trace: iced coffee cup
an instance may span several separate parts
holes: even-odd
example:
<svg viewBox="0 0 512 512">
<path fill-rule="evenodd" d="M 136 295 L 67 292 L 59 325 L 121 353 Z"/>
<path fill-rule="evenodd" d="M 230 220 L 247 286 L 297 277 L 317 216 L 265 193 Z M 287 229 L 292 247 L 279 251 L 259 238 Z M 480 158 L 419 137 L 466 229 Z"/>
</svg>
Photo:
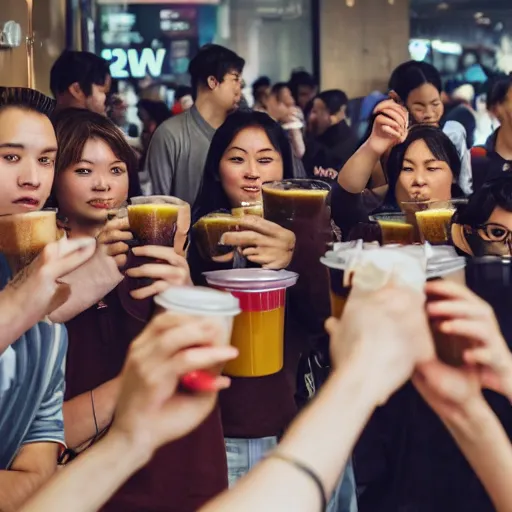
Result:
<svg viewBox="0 0 512 512">
<path fill-rule="evenodd" d="M 427 208 L 415 213 L 416 219 L 422 242 L 428 242 L 432 245 L 445 245 L 450 241 L 451 221 L 458 205 L 467 203 L 467 199 L 457 199 L 446 201 L 431 201 L 427 203 Z"/>
<path fill-rule="evenodd" d="M 261 202 L 257 202 L 255 203 L 242 203 L 240 207 L 233 208 L 231 212 L 233 216 L 238 217 L 242 217 L 246 215 L 255 215 L 263 218 L 263 206 Z"/>
<path fill-rule="evenodd" d="M 131 230 L 136 240 L 143 245 L 148 245 L 173 246 L 178 224 L 182 217 L 189 215 L 189 205 L 185 202 L 177 198 L 170 196 L 140 196 L 131 198 L 131 203 L 128 207 L 128 217 Z"/>
<path fill-rule="evenodd" d="M 214 212 L 199 219 L 193 226 L 194 238 L 201 256 L 205 260 L 224 261 L 228 261 L 232 258 L 230 256 L 234 249 L 232 246 L 224 245 L 220 244 L 221 237 L 224 233 L 238 230 L 239 218 L 225 212 Z"/>
<path fill-rule="evenodd" d="M 54 242 L 58 239 L 57 217 L 56 219 L 57 210 L 50 209 L 46 210 L 17 214 L 0 216 L 0 252 L 4 254 L 14 275 L 31 263 L 47 244 Z"/>
<path fill-rule="evenodd" d="M 240 306 L 242 313 L 235 318 L 231 342 L 239 351 L 239 356 L 234 360 L 227 363 L 224 369 L 225 374 L 238 377 L 259 377 L 273 374 L 279 372 L 283 368 L 284 352 L 284 330 L 286 289 L 294 285 L 299 277 L 296 273 L 283 270 L 277 271 L 258 269 L 234 269 L 209 272 L 203 274 L 211 287 L 229 292 L 240 301 Z"/>
<path fill-rule="evenodd" d="M 230 344 L 234 318 L 241 312 L 238 299 L 230 293 L 203 287 L 171 287 L 154 298 L 155 303 L 162 309 L 177 315 L 195 316 L 199 319 L 214 319 L 220 325 L 219 338 L 212 340 L 212 344 L 225 346 Z M 208 384 L 212 377 L 221 373 L 222 367 L 200 372 L 200 378 L 193 380 L 190 375 L 182 378 L 182 385 L 192 390 L 207 390 Z"/>
</svg>

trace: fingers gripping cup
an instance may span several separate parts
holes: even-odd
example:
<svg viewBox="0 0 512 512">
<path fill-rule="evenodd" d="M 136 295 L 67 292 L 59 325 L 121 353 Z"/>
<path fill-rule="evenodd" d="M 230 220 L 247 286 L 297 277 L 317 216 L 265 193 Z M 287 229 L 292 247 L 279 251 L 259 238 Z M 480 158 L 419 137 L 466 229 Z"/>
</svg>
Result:
<svg viewBox="0 0 512 512">
<path fill-rule="evenodd" d="M 54 242 L 58 239 L 58 230 L 57 225 L 56 210 L 51 209 L 34 212 L 0 216 L 0 252 L 4 254 L 14 275 L 31 263 L 47 244 Z"/>
<path fill-rule="evenodd" d="M 202 287 L 171 287 L 154 298 L 155 303 L 164 310 L 180 315 L 197 316 L 198 319 L 215 319 L 220 325 L 218 338 L 212 340 L 212 345 L 230 345 L 234 317 L 241 312 L 238 299 L 229 293 Z M 219 375 L 223 368 L 212 369 L 194 372 L 183 377 L 181 383 L 186 388 L 193 391 L 209 391 L 215 374 Z"/>
<path fill-rule="evenodd" d="M 203 273 L 210 287 L 228 291 L 239 300 L 242 313 L 235 318 L 231 342 L 239 351 L 239 356 L 234 360 L 227 363 L 223 371 L 228 375 L 239 377 L 258 377 L 277 373 L 283 368 L 284 350 L 284 329 L 286 289 L 294 285 L 299 277 L 296 273 L 283 270 L 277 271 L 258 269 L 234 269 Z"/>
</svg>

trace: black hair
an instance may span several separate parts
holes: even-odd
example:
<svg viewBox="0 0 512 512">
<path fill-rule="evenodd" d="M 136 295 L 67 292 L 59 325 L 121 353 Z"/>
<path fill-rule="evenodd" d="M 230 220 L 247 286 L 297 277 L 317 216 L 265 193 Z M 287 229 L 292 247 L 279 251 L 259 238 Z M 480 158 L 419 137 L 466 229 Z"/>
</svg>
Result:
<svg viewBox="0 0 512 512">
<path fill-rule="evenodd" d="M 181 85 L 176 88 L 175 95 L 175 101 L 178 101 L 185 96 L 190 95 L 192 96 L 193 92 L 191 87 L 187 86 Z"/>
<path fill-rule="evenodd" d="M 269 77 L 265 76 L 260 76 L 252 85 L 252 94 L 254 99 L 257 100 L 258 94 L 258 90 L 263 87 L 267 87 L 266 88 L 271 86 L 271 81 Z"/>
<path fill-rule="evenodd" d="M 172 113 L 167 106 L 166 102 L 146 99 L 141 99 L 137 104 L 137 108 L 146 111 L 149 116 L 158 126 L 168 119 L 172 118 Z"/>
<path fill-rule="evenodd" d="M 454 216 L 454 222 L 461 225 L 467 225 L 472 227 L 476 227 L 486 223 L 497 206 L 509 212 L 512 212 L 512 175 L 505 174 L 497 178 L 489 181 L 485 183 L 475 192 L 470 197 L 467 204 L 459 206 Z"/>
<path fill-rule="evenodd" d="M 264 130 L 275 150 L 281 154 L 283 165 L 283 179 L 293 179 L 293 158 L 290 144 L 286 134 L 277 122 L 265 113 L 254 111 L 237 111 L 227 117 L 226 121 L 217 130 L 211 142 L 205 165 L 200 191 L 192 209 L 193 223 L 203 216 L 218 210 L 231 210 L 231 205 L 221 183 L 219 168 L 222 157 L 232 141 L 243 130 L 250 127 L 260 128 Z"/>
<path fill-rule="evenodd" d="M 319 99 L 325 104 L 328 110 L 331 115 L 336 115 L 342 108 L 348 104 L 348 98 L 345 92 L 335 89 L 333 90 L 328 90 L 320 93 L 317 97 Z"/>
<path fill-rule="evenodd" d="M 189 65 L 188 71 L 191 77 L 191 82 L 194 101 L 196 98 L 199 85 L 207 85 L 209 76 L 213 76 L 219 83 L 222 82 L 226 74 L 232 71 L 242 73 L 245 63 L 244 59 L 231 50 L 222 46 L 214 44 L 209 44 L 202 47 L 196 55 L 191 61 Z"/>
<path fill-rule="evenodd" d="M 11 107 L 19 108 L 25 110 L 32 111 L 50 117 L 57 103 L 52 99 L 40 92 L 32 89 L 21 87 L 0 87 L 0 109 Z"/>
<path fill-rule="evenodd" d="M 407 102 L 407 98 L 412 91 L 425 84 L 432 84 L 441 94 L 442 90 L 442 81 L 438 70 L 432 65 L 425 62 L 413 61 L 408 61 L 398 66 L 393 72 L 389 81 L 388 87 L 390 91 L 395 91 L 403 102 Z"/>
<path fill-rule="evenodd" d="M 388 190 L 384 204 L 396 208 L 398 207 L 395 194 L 396 187 L 403 165 L 406 152 L 413 143 L 419 140 L 423 140 L 432 154 L 437 160 L 446 162 L 450 168 L 454 178 L 452 188 L 452 197 L 459 197 L 463 196 L 462 190 L 457 184 L 461 170 L 461 162 L 457 149 L 446 134 L 439 128 L 428 125 L 416 125 L 411 128 L 405 141 L 392 149 L 387 163 L 386 170 L 388 181 Z"/>
<path fill-rule="evenodd" d="M 90 52 L 76 51 L 71 51 L 65 50 L 53 64 L 50 74 L 50 88 L 54 97 L 66 92 L 73 83 L 78 83 L 82 91 L 87 97 L 92 95 L 92 85 L 104 86 L 110 76 L 109 63 L 104 59 Z"/>
<path fill-rule="evenodd" d="M 301 86 L 305 86 L 313 89 L 318 86 L 318 82 L 311 74 L 304 70 L 297 70 L 292 72 L 288 85 L 293 96 L 296 102 L 298 102 L 298 91 Z"/>
<path fill-rule="evenodd" d="M 487 109 L 489 110 L 498 105 L 503 103 L 506 99 L 507 94 L 512 87 L 512 76 L 502 75 L 504 76 L 497 76 L 490 79 L 487 88 Z"/>
</svg>

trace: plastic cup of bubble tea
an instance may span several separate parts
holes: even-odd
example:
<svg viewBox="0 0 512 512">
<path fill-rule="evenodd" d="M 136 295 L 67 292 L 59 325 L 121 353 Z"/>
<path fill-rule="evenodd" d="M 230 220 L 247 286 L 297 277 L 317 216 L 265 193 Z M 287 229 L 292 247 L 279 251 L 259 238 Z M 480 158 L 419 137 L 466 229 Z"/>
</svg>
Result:
<svg viewBox="0 0 512 512">
<path fill-rule="evenodd" d="M 446 245 L 450 240 L 451 222 L 458 205 L 463 204 L 467 204 L 467 199 L 454 199 L 445 201 L 428 201 L 427 208 L 415 213 L 416 219 L 422 242 L 428 242 L 432 245 Z"/>
<path fill-rule="evenodd" d="M 240 219 L 226 212 L 218 211 L 220 212 L 213 212 L 200 218 L 193 226 L 194 239 L 201 257 L 206 261 L 212 260 L 217 261 L 224 261 L 225 257 L 233 253 L 234 247 L 219 243 L 223 234 L 227 232 L 237 231 Z"/>
<path fill-rule="evenodd" d="M 148 245 L 173 246 L 180 214 L 182 210 L 185 212 L 189 204 L 173 196 L 138 196 L 131 198 L 131 203 L 127 208 L 130 228 L 135 238 L 143 245 Z"/>
<path fill-rule="evenodd" d="M 408 245 L 414 243 L 414 226 L 407 222 L 407 218 L 405 214 L 400 212 L 394 212 L 390 213 L 384 213 L 376 214 L 371 217 L 373 221 L 377 222 L 380 228 L 381 236 L 380 244 L 384 245 L 395 244 Z"/>
<path fill-rule="evenodd" d="M 228 375 L 238 377 L 259 377 L 277 373 L 283 368 L 284 354 L 284 333 L 286 289 L 294 285 L 298 278 L 298 274 L 284 270 L 279 271 L 259 269 L 231 269 L 203 273 L 209 286 L 229 292 L 239 300 L 242 313 L 235 318 L 231 342 L 239 351 L 239 356 L 225 365 L 224 372 Z"/>
<path fill-rule="evenodd" d="M 17 273 L 32 262 L 44 248 L 47 244 L 57 241 L 59 237 L 59 233 L 57 225 L 57 209 L 45 209 L 38 211 L 0 216 L 0 252 L 3 253 L 7 260 L 13 275 Z"/>
<path fill-rule="evenodd" d="M 205 287 L 171 287 L 153 298 L 155 303 L 163 310 L 180 315 L 194 316 L 200 319 L 214 319 L 220 324 L 219 335 L 217 339 L 212 340 L 212 344 L 226 346 L 230 344 L 234 318 L 241 312 L 239 300 L 231 294 Z M 222 367 L 214 370 L 199 370 L 183 376 L 181 380 L 181 386 L 191 391 L 211 391 L 214 378 L 221 373 Z"/>
</svg>

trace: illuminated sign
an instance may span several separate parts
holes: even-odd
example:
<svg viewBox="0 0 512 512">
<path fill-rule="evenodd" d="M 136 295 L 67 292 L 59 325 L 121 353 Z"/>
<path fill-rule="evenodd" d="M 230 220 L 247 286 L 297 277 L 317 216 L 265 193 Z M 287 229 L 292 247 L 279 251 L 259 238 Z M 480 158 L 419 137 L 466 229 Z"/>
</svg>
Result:
<svg viewBox="0 0 512 512">
<path fill-rule="evenodd" d="M 113 61 L 110 65 L 110 71 L 113 78 L 120 79 L 125 79 L 130 77 L 137 78 L 143 78 L 149 74 L 153 77 L 161 77 L 163 66 L 167 52 L 167 50 L 162 48 L 155 50 L 149 48 L 145 48 L 141 50 L 133 49 L 113 48 L 115 49 L 102 49 L 101 56 L 108 61 Z"/>
</svg>

